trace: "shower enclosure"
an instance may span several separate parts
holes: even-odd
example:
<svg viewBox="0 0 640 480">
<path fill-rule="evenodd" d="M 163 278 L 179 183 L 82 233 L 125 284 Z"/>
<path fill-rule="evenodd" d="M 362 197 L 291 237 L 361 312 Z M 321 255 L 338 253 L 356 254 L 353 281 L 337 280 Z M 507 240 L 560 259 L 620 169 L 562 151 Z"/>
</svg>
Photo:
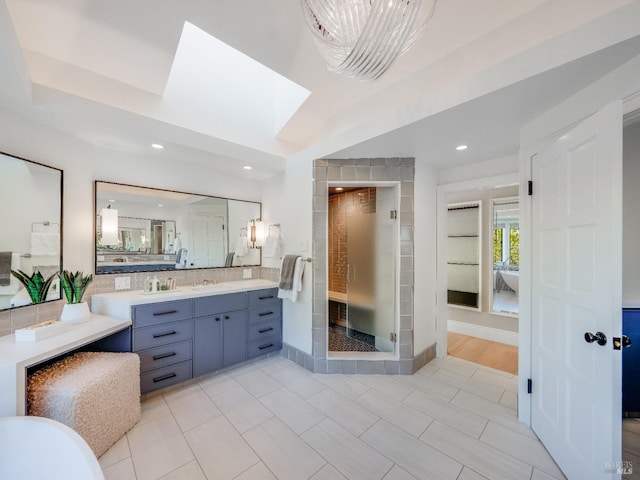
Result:
<svg viewBox="0 0 640 480">
<path fill-rule="evenodd" d="M 329 268 L 329 351 L 396 352 L 397 308 L 398 289 L 397 270 L 399 228 L 398 213 L 398 194 L 396 186 L 364 186 L 331 184 L 329 188 L 329 228 L 328 232 Z"/>
</svg>

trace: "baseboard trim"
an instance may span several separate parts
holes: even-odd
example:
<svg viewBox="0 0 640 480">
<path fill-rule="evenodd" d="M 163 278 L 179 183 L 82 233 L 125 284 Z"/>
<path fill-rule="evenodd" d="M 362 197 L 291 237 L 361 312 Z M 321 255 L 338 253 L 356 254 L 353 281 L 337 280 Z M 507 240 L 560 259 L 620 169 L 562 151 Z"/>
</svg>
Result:
<svg viewBox="0 0 640 480">
<path fill-rule="evenodd" d="M 448 320 L 447 323 L 448 331 L 493 341 L 514 346 L 518 346 L 518 333 L 490 327 L 473 324 L 452 320 Z"/>
</svg>

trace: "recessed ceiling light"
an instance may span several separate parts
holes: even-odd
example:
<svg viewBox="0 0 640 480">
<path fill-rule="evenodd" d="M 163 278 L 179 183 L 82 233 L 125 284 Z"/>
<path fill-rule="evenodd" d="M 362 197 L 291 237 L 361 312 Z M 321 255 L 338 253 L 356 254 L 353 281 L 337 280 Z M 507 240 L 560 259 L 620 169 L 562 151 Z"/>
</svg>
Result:
<svg viewBox="0 0 640 480">
<path fill-rule="evenodd" d="M 456 148 L 456 150 L 461 151 L 465 150 L 469 147 L 467 145 L 461 144 L 463 145 L 458 145 Z"/>
<path fill-rule="evenodd" d="M 243 169 L 248 170 L 252 170 L 252 166 L 248 165 L 244 165 L 243 168 Z"/>
<path fill-rule="evenodd" d="M 335 191 L 343 191 L 343 187 L 337 187 L 336 186 Z"/>
<path fill-rule="evenodd" d="M 110 203 L 114 203 L 117 201 L 114 199 L 110 199 L 109 201 Z"/>
<path fill-rule="evenodd" d="M 152 143 L 151 146 L 152 148 L 157 149 L 164 149 L 164 145 L 157 143 Z"/>
<path fill-rule="evenodd" d="M 160 207 L 163 207 L 163 204 L 159 204 L 156 206 Z"/>
</svg>

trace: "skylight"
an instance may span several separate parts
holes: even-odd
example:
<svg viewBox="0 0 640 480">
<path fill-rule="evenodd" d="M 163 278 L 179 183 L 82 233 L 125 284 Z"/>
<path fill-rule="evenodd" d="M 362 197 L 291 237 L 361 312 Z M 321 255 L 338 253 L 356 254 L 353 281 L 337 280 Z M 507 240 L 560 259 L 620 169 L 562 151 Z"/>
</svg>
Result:
<svg viewBox="0 0 640 480">
<path fill-rule="evenodd" d="M 169 108 L 174 115 L 189 111 L 189 118 L 182 119 L 189 123 L 193 122 L 203 128 L 220 133 L 226 132 L 225 138 L 243 144 L 252 136 L 275 135 L 289 120 L 310 94 L 308 90 L 212 36 L 189 22 L 185 22 L 163 98 L 163 109 Z"/>
</svg>

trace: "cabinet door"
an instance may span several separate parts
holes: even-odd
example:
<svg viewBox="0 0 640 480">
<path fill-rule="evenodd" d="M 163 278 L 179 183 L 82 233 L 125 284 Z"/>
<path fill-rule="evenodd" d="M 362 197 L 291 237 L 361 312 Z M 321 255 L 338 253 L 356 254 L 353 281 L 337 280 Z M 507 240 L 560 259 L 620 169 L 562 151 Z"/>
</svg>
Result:
<svg viewBox="0 0 640 480">
<path fill-rule="evenodd" d="M 193 343 L 194 348 L 193 355 L 193 376 L 196 377 L 222 368 L 222 342 L 223 314 L 214 315 L 195 319 Z"/>
<path fill-rule="evenodd" d="M 241 311 L 229 312 L 222 315 L 223 319 L 223 366 L 229 366 L 244 361 L 247 357 L 247 313 L 245 309 Z"/>
</svg>

